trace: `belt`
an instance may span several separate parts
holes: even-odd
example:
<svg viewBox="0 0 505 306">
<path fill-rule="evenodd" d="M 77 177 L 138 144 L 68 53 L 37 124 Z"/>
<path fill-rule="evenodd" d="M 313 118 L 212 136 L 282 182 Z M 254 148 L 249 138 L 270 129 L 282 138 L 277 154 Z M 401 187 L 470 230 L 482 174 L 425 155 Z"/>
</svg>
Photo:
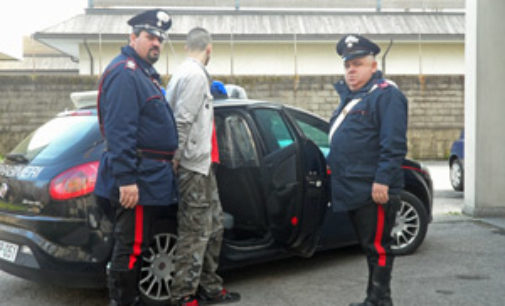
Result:
<svg viewBox="0 0 505 306">
<path fill-rule="evenodd" d="M 174 152 L 166 151 L 161 151 L 146 149 L 136 149 L 137 157 L 142 158 L 154 159 L 155 160 L 171 162 L 173 158 L 174 154 Z"/>
</svg>

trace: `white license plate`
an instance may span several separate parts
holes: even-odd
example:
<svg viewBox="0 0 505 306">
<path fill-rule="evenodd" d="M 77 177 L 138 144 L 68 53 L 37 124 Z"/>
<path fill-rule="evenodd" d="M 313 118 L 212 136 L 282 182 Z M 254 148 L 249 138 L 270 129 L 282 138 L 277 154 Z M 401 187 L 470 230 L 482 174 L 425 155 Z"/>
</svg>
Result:
<svg viewBox="0 0 505 306">
<path fill-rule="evenodd" d="M 0 259 L 3 259 L 8 261 L 13 262 L 15 261 L 19 246 L 5 241 L 0 240 Z"/>
</svg>

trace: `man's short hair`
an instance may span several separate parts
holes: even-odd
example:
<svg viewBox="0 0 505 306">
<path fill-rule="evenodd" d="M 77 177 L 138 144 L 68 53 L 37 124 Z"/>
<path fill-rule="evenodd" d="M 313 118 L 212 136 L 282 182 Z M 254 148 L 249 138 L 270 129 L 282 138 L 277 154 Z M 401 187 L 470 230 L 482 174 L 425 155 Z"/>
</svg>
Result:
<svg viewBox="0 0 505 306">
<path fill-rule="evenodd" d="M 188 33 L 186 43 L 188 50 L 193 51 L 204 51 L 211 42 L 211 39 L 210 34 L 206 29 L 199 27 L 195 27 Z"/>
</svg>

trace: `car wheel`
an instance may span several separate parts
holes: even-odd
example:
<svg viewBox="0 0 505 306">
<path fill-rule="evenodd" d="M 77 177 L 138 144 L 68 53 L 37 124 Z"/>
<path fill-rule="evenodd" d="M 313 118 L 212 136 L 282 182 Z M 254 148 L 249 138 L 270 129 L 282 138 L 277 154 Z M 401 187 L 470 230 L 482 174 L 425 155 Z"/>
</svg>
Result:
<svg viewBox="0 0 505 306">
<path fill-rule="evenodd" d="M 457 191 L 461 191 L 463 190 L 464 182 L 464 176 L 463 167 L 460 159 L 456 159 L 451 163 L 450 168 L 450 179 L 452 187 Z"/>
<path fill-rule="evenodd" d="M 177 240 L 177 236 L 171 233 L 159 233 L 154 236 L 153 242 L 146 253 L 142 258 L 141 271 L 139 281 L 139 289 L 143 299 L 146 304 L 153 305 L 167 305 L 172 296 L 170 287 L 172 283 L 174 271 L 174 253 Z"/>
<path fill-rule="evenodd" d="M 393 237 L 393 243 L 391 247 L 394 253 L 398 255 L 405 255 L 413 253 L 421 244 L 424 240 L 427 231 L 428 223 L 428 215 L 426 209 L 421 201 L 411 193 L 405 191 L 400 194 L 401 200 L 401 205 L 397 213 L 395 224 L 390 235 Z"/>
</svg>

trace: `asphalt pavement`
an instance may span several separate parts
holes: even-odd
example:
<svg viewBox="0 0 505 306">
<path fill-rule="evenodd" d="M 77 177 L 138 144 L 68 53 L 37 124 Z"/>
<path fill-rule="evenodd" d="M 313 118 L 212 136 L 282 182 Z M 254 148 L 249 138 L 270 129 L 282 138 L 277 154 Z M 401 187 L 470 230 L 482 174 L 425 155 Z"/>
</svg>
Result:
<svg viewBox="0 0 505 306">
<path fill-rule="evenodd" d="M 453 191 L 449 182 L 449 173 L 447 162 L 425 162 L 431 172 L 435 185 L 434 221 L 430 226 L 425 241 L 415 254 L 396 258 L 392 284 L 392 294 L 395 305 L 413 306 L 417 305 L 500 306 L 505 305 L 505 218 L 475 219 L 462 214 L 463 200 L 463 193 Z M 357 247 L 322 252 L 309 259 L 293 258 L 247 267 L 226 272 L 223 276 L 228 289 L 240 292 L 243 299 L 234 305 L 273 305 L 277 306 L 290 305 L 347 305 L 351 302 L 361 301 L 364 297 L 367 274 L 365 260 Z M 0 305 L 16 306 L 33 305 L 41 306 L 78 305 L 107 305 L 106 290 L 79 290 L 34 283 L 0 272 Z"/>
<path fill-rule="evenodd" d="M 463 193 L 454 191 L 450 185 L 448 163 L 444 161 L 423 162 L 429 169 L 433 179 L 435 191 L 434 208 L 434 220 L 430 226 L 425 241 L 415 254 L 396 258 L 392 282 L 392 292 L 394 304 L 407 306 L 422 305 L 453 305 L 464 306 L 505 305 L 505 218 L 495 218 L 475 219 L 462 214 L 463 202 Z M 310 259 L 295 258 L 245 269 L 225 275 L 229 287 L 242 293 L 243 299 L 240 305 L 344 305 L 363 300 L 367 277 L 366 261 L 357 247 L 320 253 Z"/>
</svg>

